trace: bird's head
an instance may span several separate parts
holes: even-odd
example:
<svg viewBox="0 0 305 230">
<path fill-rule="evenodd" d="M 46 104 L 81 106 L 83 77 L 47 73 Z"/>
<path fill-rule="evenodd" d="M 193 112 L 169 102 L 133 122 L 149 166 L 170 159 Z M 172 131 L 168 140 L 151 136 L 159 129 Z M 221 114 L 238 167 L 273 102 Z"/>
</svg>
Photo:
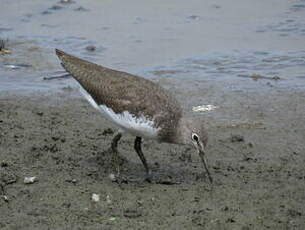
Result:
<svg viewBox="0 0 305 230">
<path fill-rule="evenodd" d="M 203 121 L 199 120 L 197 120 L 184 118 L 180 121 L 179 125 L 178 130 L 177 139 L 180 144 L 181 144 L 194 146 L 198 153 L 203 163 L 208 175 L 210 181 L 212 182 L 212 178 L 210 175 L 205 158 L 205 149 L 207 145 L 208 139 L 208 135 Z"/>
<path fill-rule="evenodd" d="M 177 139 L 179 143 L 179 144 L 188 145 L 194 146 L 198 151 L 203 151 L 207 144 L 208 140 L 208 135 L 203 121 L 195 119 L 186 118 L 182 118 L 180 121 L 178 129 Z"/>
</svg>

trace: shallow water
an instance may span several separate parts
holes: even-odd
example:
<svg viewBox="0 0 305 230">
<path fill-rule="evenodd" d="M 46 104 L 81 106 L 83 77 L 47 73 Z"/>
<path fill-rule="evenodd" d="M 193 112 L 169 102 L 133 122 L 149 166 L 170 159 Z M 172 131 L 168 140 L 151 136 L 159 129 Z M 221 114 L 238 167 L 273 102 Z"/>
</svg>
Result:
<svg viewBox="0 0 305 230">
<path fill-rule="evenodd" d="M 59 48 L 75 55 L 103 65 L 159 80 L 168 79 L 168 87 L 172 86 L 192 89 L 197 80 L 209 81 L 209 84 L 237 87 L 241 90 L 267 90 L 271 87 L 304 89 L 305 83 L 305 2 L 301 0 L 292 1 L 282 0 L 264 2 L 242 1 L 190 1 L 186 2 L 174 1 L 165 3 L 161 1 L 145 2 L 135 0 L 126 4 L 119 1 L 75 1 L 68 5 L 54 1 L 15 1 L 3 0 L 0 15 L 0 37 L 9 39 L 8 48 L 12 51 L 12 55 L 0 56 L 0 65 L 1 91 L 53 90 L 75 85 L 71 79 L 45 81 L 43 77 L 50 76 L 61 68 L 54 52 L 54 48 Z M 85 49 L 89 45 L 95 45 L 96 51 L 90 51 Z M 263 78 L 255 79 L 251 75 L 259 75 Z"/>
</svg>

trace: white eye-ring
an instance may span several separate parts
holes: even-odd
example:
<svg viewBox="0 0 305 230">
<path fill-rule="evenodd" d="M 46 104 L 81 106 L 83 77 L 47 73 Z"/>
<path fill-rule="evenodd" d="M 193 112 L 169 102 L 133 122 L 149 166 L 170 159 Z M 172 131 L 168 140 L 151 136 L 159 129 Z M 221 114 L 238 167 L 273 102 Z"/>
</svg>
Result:
<svg viewBox="0 0 305 230">
<path fill-rule="evenodd" d="M 197 143 L 199 140 L 199 138 L 197 134 L 196 133 L 192 133 L 192 140 L 196 141 Z"/>
</svg>

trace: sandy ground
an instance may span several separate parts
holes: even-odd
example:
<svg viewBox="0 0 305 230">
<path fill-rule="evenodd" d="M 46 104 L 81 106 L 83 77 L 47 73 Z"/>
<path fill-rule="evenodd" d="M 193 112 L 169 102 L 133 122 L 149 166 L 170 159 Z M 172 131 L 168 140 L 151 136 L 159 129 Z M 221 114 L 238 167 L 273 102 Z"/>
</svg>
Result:
<svg viewBox="0 0 305 230">
<path fill-rule="evenodd" d="M 143 148 L 154 174 L 154 183 L 141 182 L 144 175 L 143 167 L 133 149 L 133 137 L 129 136 L 124 137 L 120 144 L 120 153 L 128 159 L 123 165 L 123 174 L 129 178 L 127 182 L 120 185 L 111 181 L 108 176 L 112 171 L 109 148 L 115 127 L 105 120 L 83 99 L 76 97 L 74 90 L 56 94 L 22 96 L 11 94 L 2 94 L 0 98 L 0 160 L 1 195 L 0 204 L 0 229 L 241 229 L 303 229 L 305 210 L 304 204 L 305 194 L 304 116 L 305 92 L 269 92 L 267 98 L 263 95 L 252 95 L 248 92 L 223 95 L 230 102 L 230 106 L 219 112 L 224 116 L 235 113 L 252 121 L 241 123 L 216 122 L 218 112 L 205 117 L 210 135 L 208 150 L 209 165 L 215 181 L 212 187 L 208 182 L 198 156 L 192 149 L 173 145 L 159 144 L 152 141 L 145 141 Z M 37 181 L 32 184 L 24 184 L 24 177 L 37 176 Z M 100 202 L 94 202 L 90 199 L 93 193 L 100 195 Z M 243 104 L 251 98 L 252 104 Z M 238 106 L 231 100 L 233 96 L 237 102 Z"/>
</svg>

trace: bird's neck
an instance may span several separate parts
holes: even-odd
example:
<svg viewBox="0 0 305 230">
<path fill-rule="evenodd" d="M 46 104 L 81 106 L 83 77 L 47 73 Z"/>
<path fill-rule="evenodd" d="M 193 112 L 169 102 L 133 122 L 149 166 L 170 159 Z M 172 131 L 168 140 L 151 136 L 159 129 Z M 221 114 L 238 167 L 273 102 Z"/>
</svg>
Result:
<svg viewBox="0 0 305 230">
<path fill-rule="evenodd" d="M 178 144 L 185 144 L 185 121 L 182 117 L 179 121 L 175 130 L 175 133 L 173 133 L 173 143 Z"/>
</svg>

